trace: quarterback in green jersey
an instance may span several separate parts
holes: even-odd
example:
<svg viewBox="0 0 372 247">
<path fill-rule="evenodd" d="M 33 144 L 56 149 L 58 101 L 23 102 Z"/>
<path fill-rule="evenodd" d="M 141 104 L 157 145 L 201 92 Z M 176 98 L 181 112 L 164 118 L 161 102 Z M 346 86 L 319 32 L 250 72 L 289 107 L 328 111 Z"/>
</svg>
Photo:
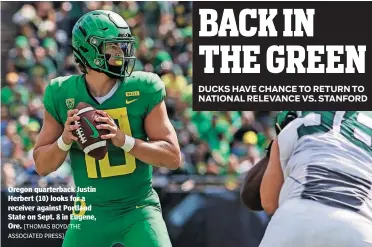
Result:
<svg viewBox="0 0 372 247">
<path fill-rule="evenodd" d="M 69 228 L 66 233 L 63 247 L 110 247 L 114 246 L 137 247 L 167 247 L 171 245 L 167 230 L 162 215 L 158 196 L 152 187 L 152 166 L 174 169 L 178 168 L 181 161 L 180 149 L 175 131 L 169 120 L 164 102 L 165 94 L 165 86 L 157 74 L 142 72 L 132 72 L 135 61 L 133 45 L 135 41 L 125 20 L 115 12 L 99 10 L 87 13 L 78 20 L 72 31 L 72 47 L 75 58 L 83 74 L 54 78 L 45 90 L 44 103 L 45 109 L 43 126 L 34 149 L 34 157 L 36 170 L 40 175 L 45 176 L 59 168 L 69 152 L 75 185 L 78 189 L 74 210 L 71 215 Z M 85 102 L 96 108 L 99 115 L 97 129 L 106 129 L 109 133 L 100 137 L 109 140 L 108 152 L 102 160 L 97 160 L 85 154 L 76 143 L 77 139 L 71 132 L 79 127 L 74 123 L 80 119 L 75 108 L 79 102 Z"/>
</svg>

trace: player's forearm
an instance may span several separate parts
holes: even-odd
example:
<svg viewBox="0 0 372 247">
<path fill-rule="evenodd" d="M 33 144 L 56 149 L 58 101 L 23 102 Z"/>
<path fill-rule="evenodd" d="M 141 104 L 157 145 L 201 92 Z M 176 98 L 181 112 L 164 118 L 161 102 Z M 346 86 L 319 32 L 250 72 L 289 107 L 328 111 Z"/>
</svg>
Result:
<svg viewBox="0 0 372 247">
<path fill-rule="evenodd" d="M 43 146 L 38 147 L 34 150 L 33 155 L 35 163 L 35 169 L 37 173 L 41 176 L 45 176 L 53 172 L 59 168 L 66 158 L 68 152 L 65 152 L 61 150 L 58 146 L 56 142 L 55 143 Z"/>
<path fill-rule="evenodd" d="M 137 139 L 133 148 L 129 153 L 138 159 L 146 163 L 159 167 L 165 167 L 171 169 L 176 169 L 180 166 L 181 160 L 181 156 L 179 148 L 172 144 L 165 141 L 159 141 L 147 142 Z"/>
</svg>

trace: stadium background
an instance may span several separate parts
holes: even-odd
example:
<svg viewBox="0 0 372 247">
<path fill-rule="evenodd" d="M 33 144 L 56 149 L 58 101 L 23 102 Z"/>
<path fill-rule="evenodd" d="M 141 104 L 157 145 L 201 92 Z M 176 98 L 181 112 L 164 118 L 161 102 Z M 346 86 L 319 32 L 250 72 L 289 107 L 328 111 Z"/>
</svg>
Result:
<svg viewBox="0 0 372 247">
<path fill-rule="evenodd" d="M 125 18 L 137 40 L 136 47 L 137 60 L 135 70 L 151 71 L 160 75 L 166 85 L 167 93 L 166 103 L 169 116 L 177 132 L 183 156 L 183 162 L 181 168 L 175 171 L 154 168 L 154 184 L 161 198 L 165 218 L 174 246 L 235 246 L 253 247 L 258 245 L 268 219 L 264 213 L 253 213 L 244 208 L 239 199 L 239 190 L 240 182 L 246 171 L 263 156 L 265 148 L 274 135 L 273 120 L 274 112 L 196 112 L 191 109 L 192 93 L 192 2 L 86 2 L 1 2 L 1 13 L 2 17 L 1 30 L 2 34 L 1 113 L 1 157 L 2 189 L 11 186 L 44 186 L 69 185 L 73 184 L 68 158 L 57 171 L 42 179 L 35 173 L 32 152 L 35 141 L 42 124 L 43 108 L 42 100 L 44 89 L 50 79 L 59 76 L 79 73 L 73 59 L 70 47 L 72 26 L 85 12 L 96 9 L 113 10 Z"/>
</svg>

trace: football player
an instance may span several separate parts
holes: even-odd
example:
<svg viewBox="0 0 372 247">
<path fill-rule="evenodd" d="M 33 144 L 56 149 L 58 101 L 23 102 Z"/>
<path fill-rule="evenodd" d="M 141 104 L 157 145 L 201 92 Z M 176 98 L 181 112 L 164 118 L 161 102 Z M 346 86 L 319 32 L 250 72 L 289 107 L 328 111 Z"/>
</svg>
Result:
<svg viewBox="0 0 372 247">
<path fill-rule="evenodd" d="M 80 192 L 76 195 L 80 198 L 75 204 L 81 208 L 75 212 L 70 224 L 80 225 L 80 229 L 71 226 L 66 233 L 63 247 L 80 247 L 84 246 L 97 247 L 123 246 L 128 247 L 167 247 L 171 245 L 162 215 L 158 196 L 152 188 L 152 166 L 174 169 L 178 168 L 181 161 L 180 149 L 175 131 L 168 118 L 164 101 L 165 95 L 164 84 L 156 74 L 143 72 L 132 72 L 135 63 L 134 48 L 135 41 L 125 20 L 115 12 L 98 10 L 87 13 L 78 20 L 72 31 L 72 47 L 74 56 L 83 74 L 53 79 L 47 87 L 44 96 L 45 113 L 43 126 L 34 149 L 34 156 L 37 172 L 44 177 L 59 168 L 69 152 L 71 159 L 71 163 L 75 185 L 80 188 L 94 187 L 96 192 Z M 110 131 L 100 138 L 111 140 L 106 157 L 101 160 L 96 160 L 79 149 L 72 131 L 77 129 L 75 122 L 79 120 L 75 107 L 80 102 L 85 102 L 96 108 L 102 117 L 97 118 L 98 128 Z M 83 220 L 77 216 L 84 216 Z"/>
<path fill-rule="evenodd" d="M 262 180 L 260 191 L 261 203 L 266 212 L 273 215 L 262 241 L 259 247 L 325 247 L 372 247 L 372 112 L 346 111 L 304 111 L 297 113 L 298 117 L 292 121 L 282 130 L 272 144 L 269 161 Z"/>
</svg>

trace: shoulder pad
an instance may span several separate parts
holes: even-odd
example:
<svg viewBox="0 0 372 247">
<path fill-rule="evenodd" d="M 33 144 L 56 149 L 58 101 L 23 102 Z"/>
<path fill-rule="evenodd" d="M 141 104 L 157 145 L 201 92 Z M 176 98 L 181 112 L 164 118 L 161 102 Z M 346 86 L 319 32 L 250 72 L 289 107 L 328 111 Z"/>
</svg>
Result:
<svg viewBox="0 0 372 247">
<path fill-rule="evenodd" d="M 66 86 L 69 84 L 69 81 L 74 81 L 75 78 L 79 76 L 80 75 L 68 75 L 70 76 L 65 76 L 57 77 L 51 80 L 49 84 L 50 84 L 50 86 L 54 88 L 54 87 L 57 88 L 61 87 Z"/>
<path fill-rule="evenodd" d="M 126 83 L 130 90 L 138 90 L 144 93 L 152 93 L 156 92 L 165 88 L 165 86 L 163 82 L 158 75 L 153 73 L 140 71 L 135 71 L 137 72 L 133 72 L 131 76 L 125 79 L 125 83 Z"/>
</svg>

